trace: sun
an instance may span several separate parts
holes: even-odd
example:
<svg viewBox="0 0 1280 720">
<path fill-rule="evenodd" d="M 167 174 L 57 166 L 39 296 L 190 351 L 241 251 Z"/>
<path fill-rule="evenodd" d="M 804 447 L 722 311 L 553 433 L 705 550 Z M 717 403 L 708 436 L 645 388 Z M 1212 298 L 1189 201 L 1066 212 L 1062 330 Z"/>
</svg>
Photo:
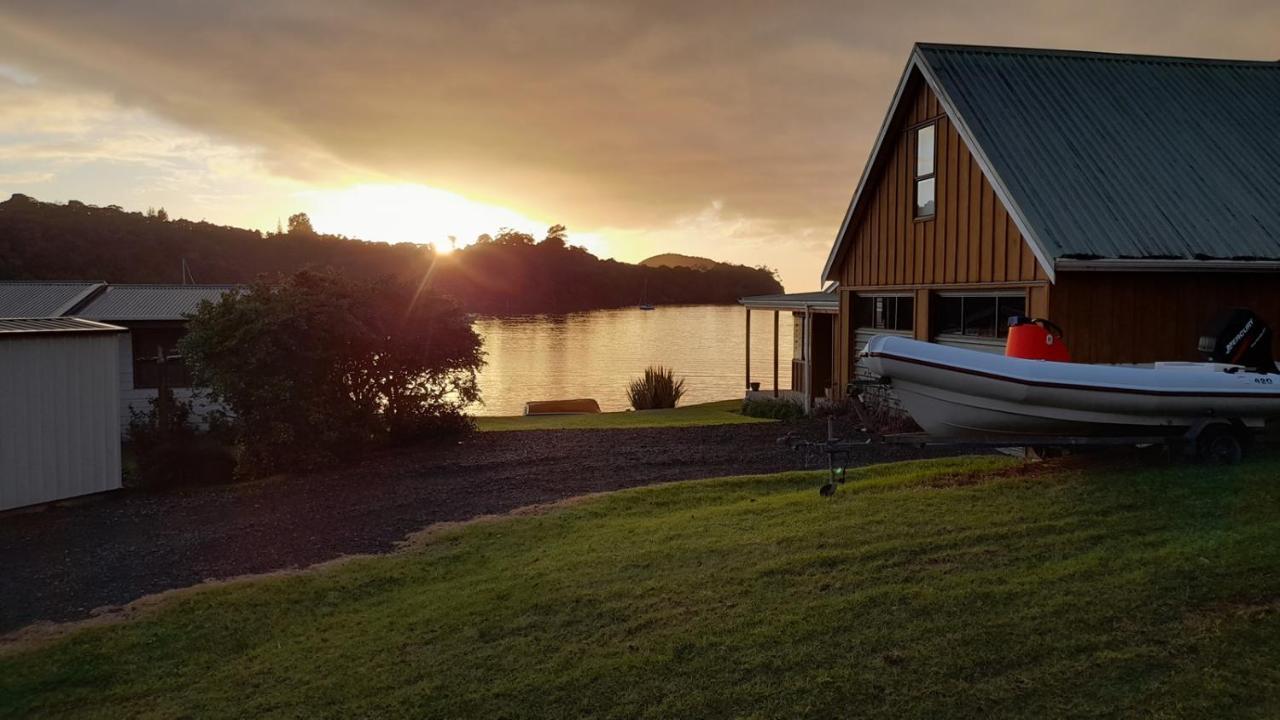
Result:
<svg viewBox="0 0 1280 720">
<path fill-rule="evenodd" d="M 548 223 L 535 220 L 503 207 L 477 202 L 455 193 L 420 184 L 359 184 L 344 188 L 309 191 L 300 194 L 313 225 L 319 232 L 340 234 L 362 239 L 396 243 L 405 242 L 434 245 L 438 251 L 446 253 L 474 242 L 477 236 L 506 227 L 537 235 L 545 230 Z"/>
</svg>

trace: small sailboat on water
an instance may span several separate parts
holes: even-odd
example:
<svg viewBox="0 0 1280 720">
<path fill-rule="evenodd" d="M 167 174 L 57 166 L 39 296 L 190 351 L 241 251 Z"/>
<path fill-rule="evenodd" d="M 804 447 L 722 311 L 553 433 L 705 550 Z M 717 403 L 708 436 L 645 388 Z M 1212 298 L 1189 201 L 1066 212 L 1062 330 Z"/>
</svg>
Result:
<svg viewBox="0 0 1280 720">
<path fill-rule="evenodd" d="M 655 306 L 647 301 L 647 277 L 644 282 L 644 288 L 639 306 L 640 310 L 650 311 L 655 309 Z"/>
</svg>

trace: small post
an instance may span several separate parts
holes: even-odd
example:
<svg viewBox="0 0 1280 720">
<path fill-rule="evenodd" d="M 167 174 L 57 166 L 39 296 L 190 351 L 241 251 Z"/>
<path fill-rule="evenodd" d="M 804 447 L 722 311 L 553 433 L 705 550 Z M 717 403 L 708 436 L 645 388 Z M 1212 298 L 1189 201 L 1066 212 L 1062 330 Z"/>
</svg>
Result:
<svg viewBox="0 0 1280 720">
<path fill-rule="evenodd" d="M 773 316 L 773 398 L 779 397 L 779 311 L 774 309 Z"/>
<path fill-rule="evenodd" d="M 745 347 L 745 386 L 746 390 L 750 391 L 751 361 L 751 309 L 748 305 L 746 310 Z"/>
<path fill-rule="evenodd" d="M 804 333 L 803 349 L 805 362 L 803 375 L 804 397 L 804 407 L 807 413 L 812 411 L 813 394 L 812 389 L 812 315 L 810 307 L 806 305 L 803 323 Z"/>
</svg>

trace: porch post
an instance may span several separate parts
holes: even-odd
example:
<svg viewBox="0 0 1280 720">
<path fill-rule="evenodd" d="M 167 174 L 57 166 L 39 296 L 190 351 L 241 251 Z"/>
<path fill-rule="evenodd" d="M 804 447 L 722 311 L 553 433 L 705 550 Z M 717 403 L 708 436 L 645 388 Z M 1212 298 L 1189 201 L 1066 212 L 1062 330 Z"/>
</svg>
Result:
<svg viewBox="0 0 1280 720">
<path fill-rule="evenodd" d="M 804 352 L 805 360 L 803 381 L 804 389 L 804 405 L 806 412 L 812 410 L 812 365 L 813 361 L 812 352 L 812 313 L 810 307 L 806 305 L 804 320 Z"/>
<path fill-rule="evenodd" d="M 750 360 L 751 356 L 751 308 L 746 306 L 746 321 L 745 344 L 745 383 L 744 387 L 749 391 L 750 387 L 751 364 Z"/>
<path fill-rule="evenodd" d="M 776 399 L 779 395 L 779 311 L 774 309 L 773 314 L 773 395 Z"/>
</svg>

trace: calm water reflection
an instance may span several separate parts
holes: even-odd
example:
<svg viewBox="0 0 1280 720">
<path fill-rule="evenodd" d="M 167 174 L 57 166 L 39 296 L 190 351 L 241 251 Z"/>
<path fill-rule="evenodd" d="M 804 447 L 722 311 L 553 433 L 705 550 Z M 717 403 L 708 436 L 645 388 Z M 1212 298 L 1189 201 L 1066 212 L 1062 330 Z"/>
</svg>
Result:
<svg viewBox="0 0 1280 720">
<path fill-rule="evenodd" d="M 627 409 L 625 386 L 649 364 L 666 364 L 686 379 L 687 394 L 681 404 L 736 398 L 743 394 L 745 309 L 736 306 L 670 306 L 648 311 L 621 309 L 569 314 L 477 319 L 476 327 L 484 338 L 488 364 L 480 373 L 479 382 L 485 404 L 473 411 L 480 415 L 521 414 L 525 401 L 585 397 L 597 399 L 604 411 Z M 772 381 L 772 313 L 754 312 L 752 318 L 752 377 L 768 389 Z M 789 386 L 792 333 L 791 316 L 783 314 L 779 322 L 780 382 L 783 389 Z"/>
</svg>

